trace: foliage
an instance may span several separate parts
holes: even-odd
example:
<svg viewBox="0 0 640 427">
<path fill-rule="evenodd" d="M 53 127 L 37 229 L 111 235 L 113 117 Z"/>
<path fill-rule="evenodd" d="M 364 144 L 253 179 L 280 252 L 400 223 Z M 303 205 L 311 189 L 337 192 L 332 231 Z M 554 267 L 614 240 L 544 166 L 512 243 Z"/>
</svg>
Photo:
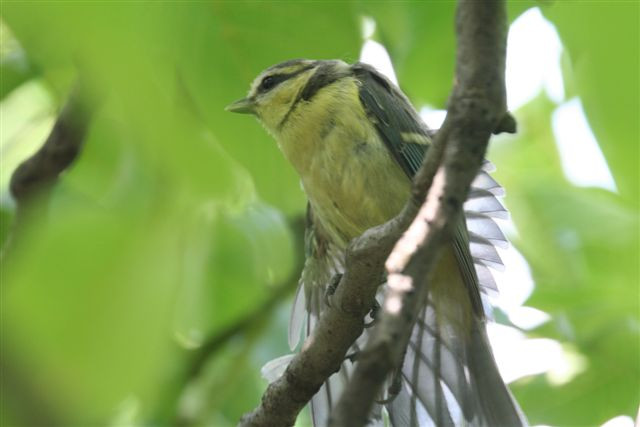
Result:
<svg viewBox="0 0 640 427">
<path fill-rule="evenodd" d="M 64 424 L 160 422 L 170 423 L 179 418 L 200 424 L 230 425 L 257 403 L 265 384 L 258 374 L 261 364 L 288 351 L 285 338 L 288 302 L 243 330 L 215 352 L 201 375 L 184 392 L 186 375 L 196 348 L 208 337 L 218 335 L 259 308 L 294 271 L 300 236 L 290 225 L 304 211 L 304 197 L 295 174 L 257 122 L 223 112 L 224 106 L 245 93 L 251 79 L 266 66 L 293 57 L 357 59 L 362 42 L 359 29 L 363 15 L 374 18 L 378 25 L 375 37 L 388 48 L 402 86 L 416 103 L 443 108 L 452 83 L 454 50 L 453 3 L 215 2 L 155 3 L 57 2 L 3 2 L 2 20 L 0 110 L 2 114 L 0 192 L 0 237 L 5 241 L 15 211 L 7 190 L 11 170 L 42 143 L 79 70 L 104 97 L 79 161 L 60 180 L 49 200 L 2 261 L 2 325 L 3 371 L 11 372 L 13 393 L 2 392 L 4 425 L 23 424 L 31 404 L 41 403 L 49 420 L 62 420 Z M 638 3 L 562 3 L 542 5 L 543 14 L 556 25 L 566 49 L 565 82 L 568 96 L 579 95 L 620 192 L 574 187 L 564 177 L 549 124 L 554 106 L 542 95 L 515 113 L 522 129 L 518 136 L 498 139 L 491 152 L 519 233 L 516 244 L 530 263 L 537 286 L 529 304 L 550 313 L 553 320 L 528 334 L 554 338 L 586 358 L 587 369 L 566 384 L 555 385 L 542 375 L 526 378 L 512 386 L 532 424 L 597 424 L 619 414 L 634 415 L 640 397 L 638 265 L 639 206 Z M 511 19 L 533 4 L 525 2 L 509 3 Z"/>
</svg>

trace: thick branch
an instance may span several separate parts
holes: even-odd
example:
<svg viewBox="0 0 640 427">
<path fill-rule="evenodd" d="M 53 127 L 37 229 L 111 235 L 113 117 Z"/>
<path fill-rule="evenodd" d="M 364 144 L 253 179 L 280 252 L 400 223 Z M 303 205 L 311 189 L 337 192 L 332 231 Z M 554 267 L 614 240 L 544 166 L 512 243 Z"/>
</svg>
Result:
<svg viewBox="0 0 640 427">
<path fill-rule="evenodd" d="M 75 160 L 82 146 L 91 116 L 92 111 L 89 107 L 86 99 L 86 95 L 79 85 L 73 89 L 50 134 L 41 148 L 32 156 L 19 165 L 12 175 L 10 183 L 10 189 L 19 206 L 38 193 L 51 187 L 55 182 L 60 174 Z"/>
<path fill-rule="evenodd" d="M 369 230 L 351 243 L 346 255 L 346 271 L 333 298 L 334 304 L 323 313 L 312 335 L 306 341 L 301 352 L 294 358 L 283 375 L 268 387 L 258 408 L 244 416 L 240 422 L 240 426 L 292 426 L 299 412 L 331 374 L 339 370 L 347 351 L 363 330 L 363 320 L 372 305 L 378 284 L 384 269 L 383 264 L 401 235 L 413 221 L 413 226 L 396 248 L 387 265 L 392 274 L 391 285 L 403 303 L 413 290 L 403 291 L 403 277 L 425 277 L 437 259 L 438 250 L 448 236 L 450 225 L 459 214 L 471 181 L 479 169 L 490 134 L 499 129 L 505 115 L 504 75 L 505 23 L 503 2 L 466 0 L 460 3 L 457 20 L 459 38 L 457 84 L 451 97 L 448 117 L 414 181 L 412 196 L 401 213 L 387 223 Z M 399 363 L 402 349 L 406 346 L 419 299 L 415 299 L 414 306 L 406 305 L 410 311 L 407 318 L 400 319 L 398 313 L 390 314 L 388 299 L 382 324 L 357 367 L 355 380 L 340 402 L 332 423 L 347 426 L 363 425 L 375 397 L 388 373 Z M 418 212 L 426 193 L 435 181 L 427 202 Z M 444 167 L 439 166 L 444 152 Z M 403 337 L 397 343 L 398 331 Z"/>
<path fill-rule="evenodd" d="M 513 121 L 506 111 L 504 80 L 506 40 L 506 15 L 503 1 L 460 0 L 455 23 L 458 39 L 456 85 L 450 98 L 447 118 L 433 145 L 439 150 L 444 149 L 444 156 L 423 204 L 411 226 L 398 242 L 386 263 L 389 286 L 379 324 L 361 355 L 352 379 L 338 404 L 330 421 L 331 426 L 363 426 L 384 381 L 402 362 L 403 354 L 419 311 L 424 305 L 428 291 L 426 284 L 444 244 L 450 241 L 451 231 L 460 214 L 471 184 L 479 169 L 491 134 L 497 131 L 512 130 Z M 433 165 L 426 161 L 417 177 L 413 195 L 418 201 L 424 193 L 422 182 L 430 181 Z"/>
<path fill-rule="evenodd" d="M 42 146 L 38 151 L 19 165 L 13 173 L 10 180 L 10 191 L 16 202 L 16 212 L 10 233 L 2 249 L 0 260 L 4 260 L 16 240 L 16 235 L 24 223 L 28 222 L 31 215 L 39 215 L 30 207 L 33 201 L 47 197 L 60 174 L 70 166 L 79 154 L 95 107 L 90 101 L 87 87 L 78 80 L 57 119 L 51 132 Z"/>
</svg>

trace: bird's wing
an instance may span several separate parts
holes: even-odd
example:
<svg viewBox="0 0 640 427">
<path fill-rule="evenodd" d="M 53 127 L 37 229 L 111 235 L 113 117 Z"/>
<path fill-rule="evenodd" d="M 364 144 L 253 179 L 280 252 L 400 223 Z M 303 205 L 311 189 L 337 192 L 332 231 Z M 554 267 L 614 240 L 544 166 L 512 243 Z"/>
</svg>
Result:
<svg viewBox="0 0 640 427">
<path fill-rule="evenodd" d="M 455 229 L 451 251 L 455 264 L 452 268 L 449 294 L 431 291 L 428 304 L 420 315 L 412 334 L 402 370 L 403 382 L 401 392 L 388 406 L 390 419 L 394 426 L 450 425 L 465 422 L 475 425 L 520 425 L 524 423 L 521 413 L 499 375 L 486 336 L 484 324 L 484 313 L 480 290 L 495 289 L 495 283 L 486 265 L 497 266 L 502 264 L 493 243 L 506 244 L 506 239 L 490 215 L 501 215 L 506 212 L 495 196 L 499 193 L 499 186 L 483 169 L 474 182 L 465 209 L 466 222 L 461 218 Z M 432 132 L 423 123 L 405 95 L 372 67 L 360 63 L 352 65 L 352 71 L 359 83 L 359 97 L 365 111 L 392 155 L 408 176 L 412 178 L 420 166 L 431 139 Z M 460 313 L 463 298 L 470 313 Z M 458 318 L 466 316 L 471 319 L 465 326 Z M 452 293 L 456 282 L 463 293 Z"/>
<path fill-rule="evenodd" d="M 344 273 L 344 251 L 333 244 L 330 239 L 326 238 L 321 223 L 314 215 L 310 203 L 307 207 L 307 213 L 305 235 L 305 245 L 306 259 L 291 314 L 289 326 L 289 344 L 292 351 L 296 348 L 302 335 L 309 337 L 315 328 L 326 303 L 325 298 L 328 285 L 340 274 Z M 347 359 L 342 365 L 340 370 L 328 378 L 317 393 L 312 398 L 310 404 L 310 414 L 314 426 L 326 426 L 331 409 L 337 401 L 346 385 L 353 370 L 353 363 Z M 351 348 L 350 352 L 357 352 L 365 339 L 363 335 Z M 380 417 L 373 414 L 370 426 L 379 425 Z"/>
</svg>

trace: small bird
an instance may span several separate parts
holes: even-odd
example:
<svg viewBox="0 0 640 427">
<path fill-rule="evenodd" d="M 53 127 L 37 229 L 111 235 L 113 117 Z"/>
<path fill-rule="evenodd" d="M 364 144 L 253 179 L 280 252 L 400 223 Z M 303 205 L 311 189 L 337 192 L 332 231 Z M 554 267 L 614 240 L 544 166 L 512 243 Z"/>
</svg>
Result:
<svg viewBox="0 0 640 427">
<path fill-rule="evenodd" d="M 420 166 L 434 132 L 428 129 L 400 89 L 372 67 L 362 63 L 348 64 L 342 61 L 294 59 L 269 67 L 254 80 L 247 97 L 228 105 L 227 111 L 254 114 L 276 141 L 281 151 L 298 173 L 307 199 L 306 260 L 291 315 L 288 340 L 292 350 L 297 346 L 303 329 L 310 336 L 325 305 L 325 295 L 333 279 L 344 271 L 344 255 L 349 242 L 369 228 L 385 222 L 398 214 L 409 197 L 412 178 Z M 489 268 L 502 265 L 494 245 L 505 245 L 507 240 L 493 219 L 507 213 L 496 197 L 502 189 L 487 173 L 491 166 L 486 160 L 465 202 L 465 217 L 457 225 L 452 244 L 445 249 L 429 285 L 429 300 L 417 319 L 394 392 L 371 415 L 371 424 L 380 425 L 386 418 L 394 427 L 436 425 L 517 426 L 526 424 L 525 418 L 500 376 L 489 345 L 485 328 L 485 310 L 481 293 L 497 289 Z M 353 366 L 347 359 L 340 371 L 330 377 L 311 401 L 311 414 L 315 426 L 325 426 L 332 406 L 336 403 Z M 356 352 L 366 338 L 366 331 L 353 347 Z"/>
</svg>

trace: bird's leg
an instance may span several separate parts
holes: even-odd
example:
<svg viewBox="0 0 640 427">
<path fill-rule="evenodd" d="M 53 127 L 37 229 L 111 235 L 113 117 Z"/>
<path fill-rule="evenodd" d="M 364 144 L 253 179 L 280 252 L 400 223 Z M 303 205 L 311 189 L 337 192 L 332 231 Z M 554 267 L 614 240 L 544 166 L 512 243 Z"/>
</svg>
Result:
<svg viewBox="0 0 640 427">
<path fill-rule="evenodd" d="M 377 400 L 377 403 L 384 405 L 389 403 L 393 401 L 400 392 L 402 384 L 401 382 L 402 374 L 402 369 L 403 363 L 401 363 L 394 371 L 392 375 L 392 379 L 390 384 L 387 389 L 387 397 L 381 400 Z M 403 360 L 404 362 L 404 355 Z"/>
<path fill-rule="evenodd" d="M 384 404 L 389 403 L 394 400 L 396 396 L 400 393 L 402 386 L 402 371 L 407 352 L 408 346 L 404 350 L 399 365 L 395 369 L 392 375 L 392 380 L 387 390 L 387 397 L 377 403 Z"/>
<path fill-rule="evenodd" d="M 329 283 L 325 292 L 324 299 L 326 305 L 330 307 L 331 307 L 331 299 L 340 283 L 341 279 L 343 275 L 342 273 L 336 273 L 331 279 Z"/>
<path fill-rule="evenodd" d="M 360 351 L 361 350 L 357 349 L 353 351 L 352 352 L 345 355 L 345 360 L 348 360 L 352 362 L 353 364 L 357 360 L 360 354 Z"/>
<path fill-rule="evenodd" d="M 364 326 L 365 328 L 369 328 L 373 326 L 374 326 L 377 321 L 377 316 L 381 307 L 377 300 L 374 300 L 374 302 L 369 313 L 369 317 L 370 316 L 372 320 L 370 322 L 366 322 Z M 386 275 L 387 274 L 383 275 L 382 281 L 380 285 L 384 285 L 386 282 Z"/>
</svg>

